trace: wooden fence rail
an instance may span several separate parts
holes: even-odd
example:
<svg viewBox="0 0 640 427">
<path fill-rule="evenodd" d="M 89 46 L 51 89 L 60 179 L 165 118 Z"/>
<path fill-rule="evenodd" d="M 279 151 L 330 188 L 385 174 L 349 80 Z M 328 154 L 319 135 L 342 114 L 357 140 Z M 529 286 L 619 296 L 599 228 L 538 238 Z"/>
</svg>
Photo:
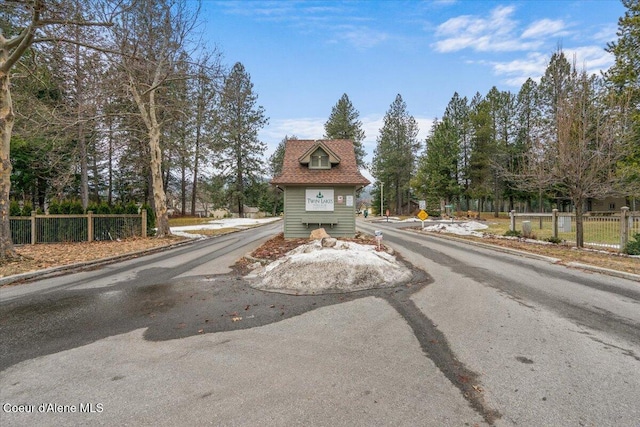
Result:
<svg viewBox="0 0 640 427">
<path fill-rule="evenodd" d="M 9 217 L 13 243 L 17 245 L 44 243 L 73 242 L 88 242 L 106 240 L 114 240 L 138 236 L 147 237 L 147 211 L 143 209 L 140 214 L 118 214 L 112 215 L 94 214 L 90 211 L 84 215 L 39 215 L 34 212 L 29 217 Z"/>
</svg>

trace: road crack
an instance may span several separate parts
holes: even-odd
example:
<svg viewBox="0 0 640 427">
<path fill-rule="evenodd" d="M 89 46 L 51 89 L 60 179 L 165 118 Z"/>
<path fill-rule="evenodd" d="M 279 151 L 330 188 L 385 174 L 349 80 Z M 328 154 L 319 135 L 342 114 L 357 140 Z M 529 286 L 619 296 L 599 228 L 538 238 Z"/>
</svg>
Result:
<svg viewBox="0 0 640 427">
<path fill-rule="evenodd" d="M 498 411 L 491 408 L 486 402 L 482 393 L 483 389 L 478 374 L 472 371 L 456 358 L 455 354 L 450 347 L 445 336 L 436 326 L 415 304 L 412 300 L 405 295 L 390 294 L 385 299 L 407 322 L 412 329 L 424 353 L 436 366 L 454 386 L 458 388 L 464 397 L 475 411 L 481 415 L 488 424 L 494 425 L 495 421 L 503 416 Z"/>
</svg>

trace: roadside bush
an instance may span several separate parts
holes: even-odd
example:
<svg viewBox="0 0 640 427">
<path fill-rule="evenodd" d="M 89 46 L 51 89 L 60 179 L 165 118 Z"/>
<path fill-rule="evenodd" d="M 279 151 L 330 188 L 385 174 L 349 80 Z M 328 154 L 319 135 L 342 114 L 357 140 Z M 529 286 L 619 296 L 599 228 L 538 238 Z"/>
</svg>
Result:
<svg viewBox="0 0 640 427">
<path fill-rule="evenodd" d="M 640 255 L 640 233 L 636 233 L 633 237 L 636 241 L 629 241 L 626 246 L 625 249 L 625 253 L 631 255 Z"/>
<path fill-rule="evenodd" d="M 522 237 L 522 235 L 521 231 L 517 230 L 509 230 L 503 234 L 505 235 L 503 236 L 512 237 Z"/>
<path fill-rule="evenodd" d="M 54 215 L 63 214 L 60 202 L 55 199 L 50 202 L 48 210 L 49 214 Z"/>
<path fill-rule="evenodd" d="M 22 209 L 22 216 L 31 216 L 31 214 L 33 210 L 33 206 L 31 202 L 25 202 Z"/>
<path fill-rule="evenodd" d="M 138 214 L 140 210 L 135 202 L 131 201 L 124 208 L 124 214 Z M 146 209 L 148 212 L 148 218 L 149 216 L 149 212 L 151 209 L 149 205 L 145 204 L 142 208 L 142 209 Z"/>
<path fill-rule="evenodd" d="M 109 203 L 102 201 L 97 207 L 96 213 L 101 214 L 113 214 L 113 207 L 108 204 Z"/>
<path fill-rule="evenodd" d="M 64 214 L 76 215 L 80 215 L 84 214 L 84 210 L 80 201 L 76 200 L 66 200 L 61 203 L 62 210 Z"/>
<path fill-rule="evenodd" d="M 562 239 L 559 239 L 561 238 L 551 236 L 551 237 L 546 238 L 545 241 L 555 244 L 559 244 L 562 243 Z"/>
<path fill-rule="evenodd" d="M 94 213 L 97 213 L 99 205 L 95 202 L 90 202 L 89 205 L 88 205 L 85 213 L 87 213 L 90 211 Z"/>
<path fill-rule="evenodd" d="M 141 209 L 143 209 L 147 211 L 147 236 L 155 236 L 156 219 L 155 214 L 151 206 L 145 203 L 142 207 Z M 137 205 L 136 208 L 136 212 L 134 213 L 137 213 Z M 127 209 L 128 211 L 129 206 L 128 204 Z"/>
<path fill-rule="evenodd" d="M 12 216 L 21 216 L 22 212 L 22 210 L 18 202 L 14 200 L 11 200 L 10 205 L 10 211 L 9 215 Z"/>
<path fill-rule="evenodd" d="M 111 213 L 114 214 L 123 214 L 125 213 L 125 209 L 123 205 L 120 203 L 116 204 L 111 207 Z"/>
<path fill-rule="evenodd" d="M 53 199 L 49 206 L 49 214 L 56 215 L 62 214 L 65 215 L 82 215 L 85 213 L 83 208 L 81 202 L 77 200 L 66 200 L 60 201 Z"/>
</svg>

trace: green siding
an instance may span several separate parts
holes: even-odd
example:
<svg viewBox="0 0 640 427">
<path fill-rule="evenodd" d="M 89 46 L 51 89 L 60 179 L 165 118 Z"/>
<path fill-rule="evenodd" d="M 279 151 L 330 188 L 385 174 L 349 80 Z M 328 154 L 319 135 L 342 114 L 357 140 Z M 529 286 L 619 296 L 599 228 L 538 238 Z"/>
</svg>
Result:
<svg viewBox="0 0 640 427">
<path fill-rule="evenodd" d="M 307 226 L 301 222 L 309 217 L 336 220 L 338 223 L 334 225 L 322 225 L 330 236 L 335 237 L 354 237 L 355 231 L 356 193 L 354 186 L 333 186 L 311 185 L 309 186 L 289 186 L 285 187 L 284 206 L 284 232 L 285 238 L 308 238 L 312 230 L 319 228 L 317 224 L 310 224 Z M 330 189 L 333 188 L 335 201 L 333 212 L 305 212 L 305 189 Z M 346 196 L 353 196 L 353 206 L 348 207 L 346 204 Z M 344 196 L 344 203 L 340 204 L 337 202 L 338 196 Z"/>
</svg>

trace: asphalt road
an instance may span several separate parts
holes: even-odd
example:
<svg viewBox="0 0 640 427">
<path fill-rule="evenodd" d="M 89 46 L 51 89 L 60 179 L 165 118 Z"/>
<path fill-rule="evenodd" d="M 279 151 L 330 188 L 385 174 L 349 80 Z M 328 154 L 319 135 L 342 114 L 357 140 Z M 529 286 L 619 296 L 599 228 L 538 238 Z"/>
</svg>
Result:
<svg viewBox="0 0 640 427">
<path fill-rule="evenodd" d="M 358 227 L 366 231 L 384 229 L 384 239 L 415 267 L 412 284 L 392 289 L 321 296 L 293 296 L 256 291 L 228 268 L 234 261 L 280 230 L 280 223 L 196 243 L 177 249 L 66 276 L 0 289 L 0 425 L 9 425 L 363 425 L 459 426 L 468 425 L 591 425 L 640 426 L 640 285 L 635 283 L 390 228 L 359 222 Z"/>
<path fill-rule="evenodd" d="M 398 229 L 396 224 L 360 223 L 360 228 L 366 231 L 382 230 L 386 242 L 397 248 L 410 263 L 429 272 L 434 282 L 412 296 L 412 300 L 446 337 L 457 359 L 472 371 L 479 373 L 486 402 L 501 413 L 498 425 L 609 426 L 640 426 L 640 287 L 640 283 L 553 264 L 545 260 L 530 259 Z"/>
</svg>

